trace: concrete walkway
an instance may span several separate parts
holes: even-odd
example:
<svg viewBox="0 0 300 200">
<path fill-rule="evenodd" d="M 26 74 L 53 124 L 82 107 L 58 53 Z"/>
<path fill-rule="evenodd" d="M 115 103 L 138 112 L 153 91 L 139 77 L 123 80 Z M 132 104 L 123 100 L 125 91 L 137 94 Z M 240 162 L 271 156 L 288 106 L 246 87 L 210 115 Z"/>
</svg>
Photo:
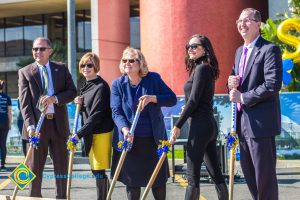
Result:
<svg viewBox="0 0 300 200">
<path fill-rule="evenodd" d="M 277 169 L 280 199 L 296 200 L 300 199 L 300 161 L 280 160 L 278 162 Z M 76 158 L 75 161 L 73 174 L 75 177 L 72 181 L 71 197 L 75 200 L 92 199 L 96 199 L 95 181 L 91 174 L 88 162 L 86 158 Z M 187 183 L 184 175 L 176 175 L 174 184 L 170 178 L 167 184 L 167 200 L 180 200 L 184 199 L 185 189 Z M 53 178 L 53 168 L 50 158 L 45 167 L 43 184 L 42 187 L 42 193 L 44 198 L 55 198 L 55 181 Z M 236 180 L 234 187 L 234 200 L 251 200 L 251 197 L 242 175 L 238 161 L 236 167 L 236 172 L 242 177 Z M 200 187 L 201 189 L 201 200 L 213 200 L 218 199 L 213 184 L 211 184 L 207 178 L 202 178 Z M 9 157 L 7 161 L 9 172 L 1 172 L 0 177 L 1 184 L 7 177 L 10 172 L 22 161 L 22 157 Z M 122 183 L 117 183 L 112 198 L 118 200 L 126 199 L 125 187 Z M 0 191 L 0 200 L 8 199 L 2 195 L 12 195 L 14 186 L 11 182 L 7 187 Z M 18 196 L 24 197 L 28 196 L 28 188 L 22 191 L 19 191 Z M 148 196 L 148 200 L 154 200 L 152 193 L 150 192 Z M 182 163 L 182 160 L 176 160 L 176 163 Z M 31 198 L 22 198 L 26 200 Z"/>
</svg>

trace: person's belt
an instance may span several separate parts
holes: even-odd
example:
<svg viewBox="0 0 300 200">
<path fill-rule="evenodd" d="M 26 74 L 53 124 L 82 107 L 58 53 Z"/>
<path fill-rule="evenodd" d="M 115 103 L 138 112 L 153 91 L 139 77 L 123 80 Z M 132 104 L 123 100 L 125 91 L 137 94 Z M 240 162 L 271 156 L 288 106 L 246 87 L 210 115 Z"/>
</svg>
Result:
<svg viewBox="0 0 300 200">
<path fill-rule="evenodd" d="M 49 120 L 51 120 L 55 118 L 55 114 L 53 113 L 49 113 L 45 115 L 45 118 Z"/>
</svg>

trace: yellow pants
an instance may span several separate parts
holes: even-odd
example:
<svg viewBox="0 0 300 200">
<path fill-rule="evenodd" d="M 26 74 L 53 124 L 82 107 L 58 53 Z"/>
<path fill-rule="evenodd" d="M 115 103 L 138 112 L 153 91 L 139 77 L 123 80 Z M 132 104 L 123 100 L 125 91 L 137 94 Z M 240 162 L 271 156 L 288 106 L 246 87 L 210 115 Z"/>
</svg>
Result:
<svg viewBox="0 0 300 200">
<path fill-rule="evenodd" d="M 89 155 L 89 159 L 92 171 L 93 170 L 100 170 L 109 169 L 110 167 L 111 161 L 112 141 L 113 131 L 110 132 L 98 134 L 93 134 L 93 140 L 91 148 Z"/>
</svg>

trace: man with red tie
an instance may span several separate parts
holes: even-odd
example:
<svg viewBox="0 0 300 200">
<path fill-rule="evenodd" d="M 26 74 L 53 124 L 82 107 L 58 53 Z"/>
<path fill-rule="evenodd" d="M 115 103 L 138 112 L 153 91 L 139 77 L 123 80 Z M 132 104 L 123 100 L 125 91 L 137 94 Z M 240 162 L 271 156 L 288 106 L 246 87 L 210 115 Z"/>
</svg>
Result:
<svg viewBox="0 0 300 200">
<path fill-rule="evenodd" d="M 279 95 L 282 82 L 282 68 L 281 51 L 278 47 L 262 38 L 259 31 L 261 20 L 260 12 L 252 8 L 247 8 L 242 11 L 238 20 L 236 21 L 238 30 L 244 40 L 244 44 L 237 49 L 232 74 L 228 80 L 229 92 L 230 101 L 237 103 L 237 133 L 239 138 L 241 161 L 241 166 L 249 189 L 253 199 L 258 200 L 278 200 L 278 185 L 276 175 L 276 155 L 275 136 L 280 134 L 281 130 L 281 117 Z"/>
<path fill-rule="evenodd" d="M 69 132 L 68 118 L 66 104 L 74 99 L 76 95 L 76 89 L 67 67 L 63 64 L 50 61 L 48 60 L 53 51 L 49 38 L 40 37 L 34 40 L 33 45 L 32 52 L 35 62 L 19 70 L 19 95 L 21 112 L 24 119 L 23 134 L 23 139 L 26 139 L 33 134 L 42 110 L 45 114 L 45 118 L 40 131 L 39 144 L 38 149 L 34 149 L 33 154 L 30 156 L 29 163 L 30 168 L 36 176 L 29 189 L 30 197 L 42 197 L 41 191 L 42 175 L 49 149 L 51 158 L 53 159 L 54 171 L 56 178 L 56 199 L 62 199 L 66 198 L 66 185 L 67 181 L 66 177 L 67 173 L 68 157 L 66 142 Z"/>
</svg>

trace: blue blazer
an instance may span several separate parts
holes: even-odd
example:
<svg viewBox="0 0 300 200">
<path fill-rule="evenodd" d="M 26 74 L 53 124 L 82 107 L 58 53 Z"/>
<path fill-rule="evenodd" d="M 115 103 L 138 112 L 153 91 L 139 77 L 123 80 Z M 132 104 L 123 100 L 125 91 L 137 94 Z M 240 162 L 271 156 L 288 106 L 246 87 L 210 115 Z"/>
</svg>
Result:
<svg viewBox="0 0 300 200">
<path fill-rule="evenodd" d="M 152 126 L 153 134 L 156 144 L 159 144 L 159 140 L 166 140 L 167 138 L 165 126 L 162 112 L 160 107 L 170 107 L 175 105 L 177 101 L 176 96 L 172 90 L 164 83 L 159 74 L 153 72 L 149 72 L 145 77 L 143 77 L 141 82 L 140 82 L 142 90 L 142 95 L 156 95 L 157 99 L 157 103 L 150 103 L 146 106 L 149 108 L 149 114 L 151 121 Z M 117 149 L 117 144 L 119 141 L 124 139 L 121 129 L 124 127 L 130 128 L 134 118 L 135 113 L 132 109 L 133 101 L 130 89 L 130 84 L 129 79 L 127 75 L 123 75 L 112 82 L 111 95 L 111 103 L 112 115 L 115 125 L 113 141 L 113 147 Z"/>
</svg>

